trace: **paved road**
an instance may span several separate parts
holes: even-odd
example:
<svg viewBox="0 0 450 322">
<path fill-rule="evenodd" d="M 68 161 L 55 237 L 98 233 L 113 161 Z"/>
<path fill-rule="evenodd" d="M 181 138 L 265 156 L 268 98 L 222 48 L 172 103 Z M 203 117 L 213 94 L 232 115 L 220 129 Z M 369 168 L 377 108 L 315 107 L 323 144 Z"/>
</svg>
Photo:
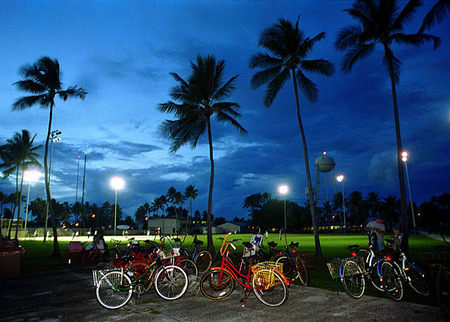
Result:
<svg viewBox="0 0 450 322">
<path fill-rule="evenodd" d="M 237 290 L 227 299 L 216 301 L 205 298 L 195 287 L 195 283 L 181 299 L 170 302 L 159 298 L 153 288 L 139 299 L 134 297 L 128 305 L 118 310 L 108 310 L 101 307 L 96 301 L 90 271 L 77 272 L 58 271 L 23 276 L 18 280 L 0 281 L 0 321 L 149 321 L 153 320 L 164 321 L 285 321 L 394 321 L 445 321 L 438 308 L 403 302 L 396 303 L 389 300 L 366 296 L 358 300 L 351 299 L 344 293 L 337 294 L 329 291 L 293 285 L 290 289 L 289 300 L 280 308 L 271 308 L 260 303 L 254 295 L 250 296 L 244 309 L 239 301 L 243 293 Z"/>
</svg>

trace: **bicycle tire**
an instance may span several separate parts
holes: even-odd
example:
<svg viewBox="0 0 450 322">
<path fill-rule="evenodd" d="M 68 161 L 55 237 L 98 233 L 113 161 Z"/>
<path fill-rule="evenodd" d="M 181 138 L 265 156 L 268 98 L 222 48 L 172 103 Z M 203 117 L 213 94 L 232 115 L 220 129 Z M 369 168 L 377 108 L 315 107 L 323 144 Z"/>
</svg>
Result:
<svg viewBox="0 0 450 322">
<path fill-rule="evenodd" d="M 280 256 L 276 261 L 276 263 L 280 263 L 283 264 L 283 273 L 286 277 L 288 280 L 293 281 L 298 277 L 298 273 L 294 262 L 290 258 L 285 255 L 286 256 Z"/>
<path fill-rule="evenodd" d="M 391 299 L 395 301 L 400 301 L 403 296 L 403 287 L 401 279 L 400 270 L 396 263 L 392 264 L 386 261 L 382 261 L 381 264 L 381 271 L 380 269 L 382 283 L 385 294 Z"/>
<path fill-rule="evenodd" d="M 442 313 L 448 318 L 450 318 L 450 276 L 448 271 L 441 268 L 438 272 L 436 279 L 436 287 L 438 302 Z"/>
<path fill-rule="evenodd" d="M 347 260 L 344 265 L 342 271 L 341 280 L 342 286 L 343 284 L 344 289 L 349 296 L 355 299 L 359 299 L 364 295 L 365 289 L 365 278 L 363 273 L 360 267 L 355 261 L 351 260 Z"/>
<path fill-rule="evenodd" d="M 297 275 L 301 283 L 305 286 L 307 286 L 309 282 L 309 276 L 308 271 L 306 267 L 306 265 L 301 255 L 296 255 L 295 260 L 296 258 L 296 265 Z"/>
<path fill-rule="evenodd" d="M 197 266 L 199 274 L 202 274 L 206 272 L 211 267 L 212 263 L 212 255 L 206 250 L 201 250 L 197 255 L 195 259 L 195 263 Z"/>
<path fill-rule="evenodd" d="M 273 270 L 267 268 L 263 268 L 256 271 L 253 276 L 252 281 L 253 292 L 260 301 L 264 304 L 271 307 L 275 307 L 283 305 L 288 299 L 289 293 L 287 286 L 284 282 L 283 277 L 277 272 Z"/>
<path fill-rule="evenodd" d="M 377 270 L 377 267 L 380 260 L 376 260 L 368 269 L 368 275 L 370 279 L 372 285 L 378 290 L 382 292 L 384 291 L 380 277 Z"/>
<path fill-rule="evenodd" d="M 223 299 L 227 297 L 234 291 L 235 285 L 234 277 L 226 271 L 221 269 L 214 269 L 206 272 L 202 277 L 200 281 L 200 290 L 204 296 L 210 299 L 216 300 Z"/>
<path fill-rule="evenodd" d="M 188 278 L 185 270 L 180 267 L 176 265 L 169 265 L 167 266 L 162 266 L 158 271 L 155 276 L 154 281 L 155 289 L 158 295 L 162 298 L 166 300 L 175 300 L 183 296 L 186 291 L 188 287 Z"/>
<path fill-rule="evenodd" d="M 406 261 L 405 266 L 405 273 L 408 278 L 409 286 L 410 284 L 411 288 L 419 294 L 426 296 L 429 294 L 429 288 L 426 281 L 424 273 L 417 266 L 412 263 Z"/>
<path fill-rule="evenodd" d="M 191 260 L 187 258 L 182 258 L 184 259 L 180 259 L 180 262 L 181 266 L 185 271 L 188 276 L 191 276 L 198 277 L 198 269 L 195 263 Z"/>
<path fill-rule="evenodd" d="M 113 271 L 105 274 L 106 275 L 102 276 L 96 285 L 96 298 L 100 305 L 108 309 L 118 309 L 126 305 L 130 300 L 133 294 L 133 289 L 130 277 L 126 274 L 117 271 Z"/>
</svg>

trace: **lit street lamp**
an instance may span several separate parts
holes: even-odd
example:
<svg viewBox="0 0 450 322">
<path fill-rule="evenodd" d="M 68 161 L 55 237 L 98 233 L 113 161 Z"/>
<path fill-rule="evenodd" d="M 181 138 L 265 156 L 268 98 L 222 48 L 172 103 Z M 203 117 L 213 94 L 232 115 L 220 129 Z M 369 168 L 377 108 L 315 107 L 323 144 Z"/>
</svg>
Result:
<svg viewBox="0 0 450 322">
<path fill-rule="evenodd" d="M 27 220 L 28 210 L 30 191 L 30 186 L 32 182 L 36 182 L 39 180 L 41 173 L 37 170 L 28 170 L 24 171 L 24 180 L 27 181 L 28 181 L 28 190 L 26 206 L 25 215 L 25 227 L 24 225 L 25 231 L 25 235 L 27 235 Z"/>
<path fill-rule="evenodd" d="M 286 206 L 286 199 L 285 197 L 286 195 L 289 191 L 289 187 L 286 185 L 283 185 L 279 186 L 278 190 L 281 195 L 283 195 L 284 203 L 284 228 L 285 240 L 286 238 L 286 232 L 287 228 L 286 213 L 287 213 Z"/>
<path fill-rule="evenodd" d="M 414 233 L 416 236 L 417 232 L 417 228 L 416 228 L 414 212 L 412 196 L 411 191 L 409 176 L 407 164 L 408 154 L 407 152 L 402 152 L 402 161 L 403 161 L 405 165 L 405 169 L 407 178 L 408 190 L 409 190 L 410 204 L 412 217 Z"/>
<path fill-rule="evenodd" d="M 118 177 L 113 177 L 110 182 L 111 186 L 115 191 L 115 207 L 114 226 L 114 235 L 116 235 L 117 221 L 117 194 L 118 190 L 120 190 L 124 188 L 125 184 L 124 180 L 122 178 Z"/>
<path fill-rule="evenodd" d="M 50 136 L 51 142 L 51 147 L 50 160 L 48 174 L 48 186 L 50 187 L 51 168 L 52 164 L 52 160 L 53 144 L 54 142 L 58 142 L 62 139 L 58 136 L 62 134 L 62 132 L 58 130 L 55 130 L 51 132 L 51 138 Z M 46 242 L 47 234 L 48 218 L 49 210 L 49 202 L 47 202 L 46 213 L 45 221 L 44 236 L 43 242 L 45 243 Z"/>
<path fill-rule="evenodd" d="M 345 202 L 344 184 L 344 175 L 340 175 L 336 177 L 337 181 L 341 183 L 342 184 L 342 188 L 343 208 L 344 226 L 344 232 L 346 232 L 346 219 Z"/>
</svg>

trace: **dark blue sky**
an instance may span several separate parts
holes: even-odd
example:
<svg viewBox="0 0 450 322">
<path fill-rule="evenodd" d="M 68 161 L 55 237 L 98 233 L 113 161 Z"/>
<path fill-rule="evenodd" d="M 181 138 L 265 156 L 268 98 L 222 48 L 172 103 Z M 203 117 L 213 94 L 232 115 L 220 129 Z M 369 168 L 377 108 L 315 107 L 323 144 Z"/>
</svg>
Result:
<svg viewBox="0 0 450 322">
<path fill-rule="evenodd" d="M 262 49 L 257 46 L 260 33 L 281 18 L 295 21 L 300 13 L 300 27 L 310 38 L 325 30 L 327 36 L 314 47 L 309 59 L 327 59 L 336 65 L 337 72 L 331 77 L 308 75 L 317 85 L 320 91 L 317 103 L 311 104 L 301 95 L 300 100 L 314 184 L 317 179 L 313 161 L 325 151 L 336 161 L 335 174 L 345 174 L 345 193 L 360 190 L 365 195 L 371 191 L 379 192 L 380 197 L 399 196 L 396 162 L 395 137 L 390 84 L 380 47 L 370 56 L 357 63 L 349 75 L 339 71 L 343 54 L 335 51 L 333 44 L 340 28 L 355 23 L 343 9 L 351 7 L 352 1 L 87 1 L 2 1 L 0 5 L 1 31 L 0 73 L 1 116 L 0 144 L 24 128 L 37 135 L 37 143 L 44 143 L 49 113 L 37 106 L 22 112 L 11 112 L 12 103 L 22 95 L 12 84 L 19 79 L 19 67 L 47 55 L 60 61 L 65 86 L 80 85 L 90 92 L 85 101 L 56 101 L 53 128 L 62 131 L 61 141 L 54 145 L 52 172 L 52 196 L 61 201 L 74 202 L 76 195 L 78 156 L 87 153 L 85 200 L 101 205 L 104 201 L 114 202 L 114 192 L 108 183 L 112 176 L 119 175 L 126 180 L 125 190 L 119 192 L 119 203 L 127 215 L 133 215 L 138 206 L 166 193 L 170 186 L 182 191 L 190 184 L 199 189 L 199 196 L 194 202 L 194 210 L 206 211 L 210 168 L 206 136 L 195 150 L 183 146 L 174 156 L 168 153 L 169 141 L 158 136 L 158 126 L 167 116 L 157 111 L 157 105 L 169 100 L 169 89 L 176 84 L 169 73 L 175 72 L 185 79 L 190 75 L 190 61 L 201 55 L 211 54 L 226 61 L 225 76 L 229 78 L 238 74 L 237 89 L 230 99 L 241 106 L 240 122 L 250 133 L 241 137 L 234 128 L 213 123 L 213 133 L 216 167 L 213 203 L 213 214 L 229 218 L 246 216 L 241 204 L 249 194 L 267 192 L 277 195 L 277 187 L 284 182 L 290 186 L 289 200 L 304 204 L 306 180 L 292 86 L 289 81 L 268 110 L 262 104 L 264 88 L 254 91 L 250 89 L 250 79 L 254 71 L 248 69 L 249 57 Z M 434 52 L 430 43 L 421 47 L 393 47 L 394 53 L 402 63 L 398 97 L 403 146 L 410 154 L 408 164 L 413 200 L 418 204 L 450 190 L 449 142 L 450 118 L 450 57 L 449 17 L 445 21 L 427 31 L 442 38 L 442 45 Z M 404 32 L 416 32 L 424 15 L 436 1 L 426 1 Z M 31 188 L 31 198 L 46 197 L 42 181 Z M 14 187 L 12 179 L 0 182 L 1 191 L 12 192 Z"/>
</svg>

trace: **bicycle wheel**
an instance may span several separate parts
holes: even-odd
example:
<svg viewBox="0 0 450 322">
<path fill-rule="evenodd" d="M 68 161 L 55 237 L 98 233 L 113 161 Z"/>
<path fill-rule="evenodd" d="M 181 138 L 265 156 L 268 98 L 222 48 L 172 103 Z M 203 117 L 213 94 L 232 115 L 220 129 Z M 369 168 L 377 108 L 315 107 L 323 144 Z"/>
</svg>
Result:
<svg viewBox="0 0 450 322">
<path fill-rule="evenodd" d="M 377 268 L 379 261 L 380 260 L 378 260 L 374 262 L 371 267 L 368 268 L 368 271 L 371 283 L 376 289 L 382 292 L 384 291 L 382 285 L 380 277 L 378 273 Z"/>
<path fill-rule="evenodd" d="M 416 266 L 412 263 L 408 262 L 406 262 L 405 267 L 405 273 L 408 278 L 409 285 L 419 294 L 426 296 L 429 294 L 429 289 L 427 283 L 425 279 L 425 274 Z"/>
<path fill-rule="evenodd" d="M 96 286 L 96 297 L 99 303 L 104 307 L 108 309 L 117 309 L 122 307 L 127 304 L 130 300 L 132 296 L 133 289 L 130 277 L 126 274 L 117 271 L 113 271 L 108 273 L 101 277 Z"/>
<path fill-rule="evenodd" d="M 203 250 L 199 252 L 195 259 L 195 264 L 197 265 L 198 271 L 201 275 L 202 274 L 208 270 L 211 266 L 212 262 L 212 257 L 210 253 L 206 250 Z"/>
<path fill-rule="evenodd" d="M 155 276 L 154 281 L 155 288 L 158 295 L 164 299 L 169 300 L 174 300 L 180 298 L 186 291 L 188 287 L 188 278 L 186 273 L 181 267 L 174 265 L 170 265 L 168 266 L 162 266 L 158 271 Z"/>
<path fill-rule="evenodd" d="M 202 277 L 200 281 L 200 289 L 203 295 L 208 298 L 214 300 L 223 299 L 229 296 L 233 291 L 235 287 L 235 283 L 234 279 L 232 275 L 226 271 L 219 269 L 214 269 L 205 273 Z"/>
<path fill-rule="evenodd" d="M 297 275 L 301 283 L 305 286 L 307 286 L 309 282 L 309 275 L 304 261 L 301 255 L 296 255 L 295 259 L 296 261 L 296 267 Z"/>
<path fill-rule="evenodd" d="M 182 258 L 184 259 L 180 259 L 180 262 L 181 266 L 185 271 L 188 276 L 192 276 L 197 277 L 198 275 L 198 269 L 195 263 L 191 260 L 187 258 Z"/>
<path fill-rule="evenodd" d="M 441 310 L 446 317 L 450 319 L 450 276 L 447 270 L 441 268 L 437 274 L 436 283 L 437 296 L 439 305 Z"/>
<path fill-rule="evenodd" d="M 275 307 L 280 306 L 287 301 L 289 292 L 287 286 L 284 281 L 281 275 L 277 272 L 273 270 L 266 268 L 262 268 L 255 272 L 252 279 L 252 283 L 253 291 L 258 299 L 264 304 L 271 307 Z"/>
<path fill-rule="evenodd" d="M 298 277 L 296 266 L 293 260 L 292 260 L 288 257 L 285 254 L 284 256 L 280 256 L 276 261 L 278 263 L 282 263 L 283 265 L 283 273 L 286 277 L 288 280 L 293 281 Z"/>
<path fill-rule="evenodd" d="M 357 299 L 361 298 L 363 296 L 365 289 L 365 280 L 364 275 L 361 269 L 357 263 L 353 260 L 349 260 L 344 263 L 341 279 L 342 284 L 347 294 L 351 297 Z"/>
<path fill-rule="evenodd" d="M 403 287 L 401 279 L 401 274 L 397 265 L 395 263 L 394 265 L 384 260 L 381 264 L 381 280 L 384 292 L 391 299 L 395 301 L 400 301 L 403 296 Z"/>
</svg>

